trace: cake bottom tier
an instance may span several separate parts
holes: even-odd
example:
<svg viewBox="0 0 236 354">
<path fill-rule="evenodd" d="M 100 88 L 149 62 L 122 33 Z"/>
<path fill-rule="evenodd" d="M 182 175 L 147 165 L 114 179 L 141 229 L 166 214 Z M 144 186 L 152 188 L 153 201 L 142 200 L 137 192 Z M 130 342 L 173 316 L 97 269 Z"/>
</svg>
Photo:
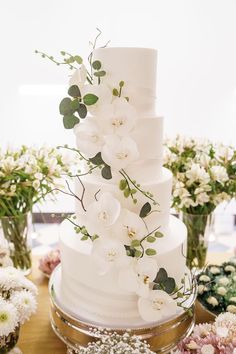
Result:
<svg viewBox="0 0 236 354">
<path fill-rule="evenodd" d="M 117 327 L 121 326 L 132 327 L 141 326 L 147 323 L 140 317 L 137 306 L 138 296 L 133 292 L 128 292 L 120 289 L 118 282 L 118 273 L 117 269 L 113 269 L 104 275 L 98 275 L 96 269 L 96 265 L 90 255 L 91 251 L 91 244 L 85 241 L 81 241 L 79 236 L 74 231 L 73 227 L 68 221 L 64 221 L 60 228 L 61 269 L 61 276 L 59 288 L 60 300 L 67 307 L 68 311 L 74 315 L 99 324 Z M 157 252 L 155 259 L 159 268 L 165 268 L 169 276 L 174 278 L 177 284 L 180 285 L 186 271 L 185 256 L 186 229 L 183 223 L 175 217 L 170 217 L 169 231 L 163 238 L 159 239 L 156 246 Z"/>
</svg>

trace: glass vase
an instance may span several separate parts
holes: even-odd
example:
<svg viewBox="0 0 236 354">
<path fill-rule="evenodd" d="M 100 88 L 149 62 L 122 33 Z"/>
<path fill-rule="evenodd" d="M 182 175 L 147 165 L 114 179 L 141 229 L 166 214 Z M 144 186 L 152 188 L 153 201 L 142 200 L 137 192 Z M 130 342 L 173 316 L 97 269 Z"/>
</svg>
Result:
<svg viewBox="0 0 236 354">
<path fill-rule="evenodd" d="M 0 336 L 0 354 L 6 354 L 10 352 L 16 345 L 19 337 L 20 327 L 17 327 L 14 332 L 12 332 L 6 336 Z"/>
<path fill-rule="evenodd" d="M 18 216 L 0 217 L 0 239 L 3 238 L 7 241 L 10 252 L 10 256 L 13 262 L 14 267 L 23 271 L 24 275 L 28 275 L 31 270 L 31 239 L 30 235 L 31 227 L 31 213 L 26 213 Z"/>
<path fill-rule="evenodd" d="M 194 269 L 199 270 L 203 269 L 206 263 L 206 259 L 208 246 L 209 237 L 213 229 L 213 213 L 207 214 L 192 214 L 181 212 L 181 218 L 187 228 L 187 250 L 186 261 L 187 265 L 190 269 Z"/>
</svg>

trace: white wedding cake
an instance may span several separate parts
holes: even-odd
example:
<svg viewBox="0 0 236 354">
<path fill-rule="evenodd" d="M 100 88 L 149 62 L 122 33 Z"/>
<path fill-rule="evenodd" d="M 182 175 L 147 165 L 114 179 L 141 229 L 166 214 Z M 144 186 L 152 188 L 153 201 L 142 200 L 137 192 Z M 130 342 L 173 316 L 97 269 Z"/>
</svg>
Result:
<svg viewBox="0 0 236 354">
<path fill-rule="evenodd" d="M 79 87 L 90 114 L 74 126 L 78 152 L 81 157 L 83 166 L 76 181 L 76 215 L 69 221 L 65 219 L 60 228 L 61 271 L 60 280 L 60 301 L 71 314 L 86 321 L 101 325 L 115 327 L 132 327 L 164 322 L 183 310 L 177 306 L 177 289 L 181 287 L 186 269 L 185 255 L 186 230 L 184 224 L 170 213 L 172 182 L 172 175 L 170 171 L 162 167 L 163 133 L 163 117 L 158 117 L 155 112 L 156 93 L 157 51 L 153 49 L 137 48 L 99 48 L 94 51 L 91 61 L 93 70 L 89 75 L 83 65 L 75 72 L 70 81 L 70 85 Z M 94 80 L 92 85 L 85 82 L 87 75 Z"/>
</svg>

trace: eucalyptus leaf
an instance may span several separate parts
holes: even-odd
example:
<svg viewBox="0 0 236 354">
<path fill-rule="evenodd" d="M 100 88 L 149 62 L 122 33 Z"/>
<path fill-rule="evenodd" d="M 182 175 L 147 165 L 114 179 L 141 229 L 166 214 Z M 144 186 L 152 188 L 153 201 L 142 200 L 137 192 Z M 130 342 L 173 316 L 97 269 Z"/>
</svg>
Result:
<svg viewBox="0 0 236 354">
<path fill-rule="evenodd" d="M 146 242 L 152 243 L 156 241 L 156 238 L 152 236 L 148 236 L 146 240 L 148 241 Z"/>
<path fill-rule="evenodd" d="M 139 215 L 142 219 L 143 218 L 147 216 L 151 210 L 151 206 L 149 202 L 146 202 L 142 207 Z"/>
<path fill-rule="evenodd" d="M 83 101 L 85 105 L 89 106 L 95 104 L 98 100 L 99 99 L 96 95 L 89 93 L 87 94 L 83 97 Z"/>
<path fill-rule="evenodd" d="M 77 85 L 73 85 L 69 87 L 68 92 L 68 93 L 71 97 L 76 98 L 81 97 L 81 93 L 79 87 Z"/>
<path fill-rule="evenodd" d="M 100 70 L 102 65 L 101 66 L 101 62 L 99 60 L 95 60 L 92 64 L 93 69 L 98 70 Z"/>
<path fill-rule="evenodd" d="M 157 255 L 156 254 L 156 250 L 154 249 L 149 248 L 145 250 L 146 255 L 151 256 Z"/>
<path fill-rule="evenodd" d="M 111 167 L 107 165 L 105 165 L 102 169 L 101 171 L 102 177 L 108 180 L 112 178 L 111 169 Z"/>
<path fill-rule="evenodd" d="M 136 239 L 134 240 L 132 240 L 131 245 L 131 246 L 135 248 L 135 247 L 139 247 L 140 245 L 140 241 Z"/>
<path fill-rule="evenodd" d="M 70 115 L 65 115 L 63 118 L 63 122 L 64 126 L 66 129 L 70 129 L 74 128 L 74 126 L 80 122 L 79 118 L 72 114 Z"/>
<path fill-rule="evenodd" d="M 128 188 L 124 190 L 124 197 L 127 198 L 130 196 L 130 192 L 129 188 Z"/>
<path fill-rule="evenodd" d="M 164 237 L 163 233 L 159 231 L 156 231 L 154 235 L 156 238 L 160 238 Z"/>
<path fill-rule="evenodd" d="M 164 290 L 169 294 L 170 294 L 174 291 L 176 286 L 176 282 L 175 282 L 174 278 L 168 277 L 166 281 L 163 282 Z"/>
<path fill-rule="evenodd" d="M 77 111 L 79 107 L 80 104 L 78 99 L 75 99 L 71 101 L 71 109 L 73 112 L 73 113 Z"/>
<path fill-rule="evenodd" d="M 165 282 L 168 278 L 168 275 L 165 269 L 164 268 L 160 268 L 154 280 L 155 283 L 161 283 Z"/>
<path fill-rule="evenodd" d="M 106 73 L 103 69 L 102 71 L 98 71 L 94 73 L 94 76 L 99 77 L 103 77 L 107 74 Z"/>
<path fill-rule="evenodd" d="M 119 93 L 117 89 L 115 87 L 112 92 L 114 96 L 119 96 Z"/>
<path fill-rule="evenodd" d="M 139 258 L 141 257 L 142 253 L 140 250 L 135 250 L 134 255 L 134 257 Z"/>
<path fill-rule="evenodd" d="M 75 55 L 77 56 L 74 56 L 75 61 L 79 64 L 82 64 L 83 62 L 82 56 L 81 58 L 79 55 Z"/>
<path fill-rule="evenodd" d="M 72 102 L 70 98 L 68 97 L 64 98 L 63 98 L 61 102 L 60 101 L 59 110 L 61 115 L 67 115 L 73 113 L 73 110 L 71 106 L 71 102 Z"/>
<path fill-rule="evenodd" d="M 88 239 L 88 236 L 84 235 L 81 239 L 83 241 Z"/>
<path fill-rule="evenodd" d="M 81 103 L 80 103 L 78 108 L 77 111 L 80 117 L 80 118 L 84 119 L 87 115 L 87 109 L 86 105 L 85 105 Z"/>
<path fill-rule="evenodd" d="M 127 181 L 125 179 L 121 179 L 123 180 L 120 180 L 119 185 L 120 190 L 125 190 L 125 189 L 127 186 Z"/>
<path fill-rule="evenodd" d="M 101 152 L 98 152 L 94 157 L 90 158 L 89 157 L 89 161 L 93 163 L 95 165 L 99 165 L 104 164 L 104 162 L 101 155 Z"/>
</svg>

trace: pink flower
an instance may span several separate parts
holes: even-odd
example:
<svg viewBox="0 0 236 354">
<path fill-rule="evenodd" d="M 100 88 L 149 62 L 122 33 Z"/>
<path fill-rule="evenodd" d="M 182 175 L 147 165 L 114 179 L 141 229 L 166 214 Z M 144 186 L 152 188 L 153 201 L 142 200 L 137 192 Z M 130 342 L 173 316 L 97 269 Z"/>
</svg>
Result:
<svg viewBox="0 0 236 354">
<path fill-rule="evenodd" d="M 39 262 L 39 269 L 44 273 L 50 276 L 52 272 L 55 268 L 60 262 L 61 261 L 60 257 L 60 253 L 59 249 L 56 249 L 51 251 L 41 258 Z"/>
</svg>

